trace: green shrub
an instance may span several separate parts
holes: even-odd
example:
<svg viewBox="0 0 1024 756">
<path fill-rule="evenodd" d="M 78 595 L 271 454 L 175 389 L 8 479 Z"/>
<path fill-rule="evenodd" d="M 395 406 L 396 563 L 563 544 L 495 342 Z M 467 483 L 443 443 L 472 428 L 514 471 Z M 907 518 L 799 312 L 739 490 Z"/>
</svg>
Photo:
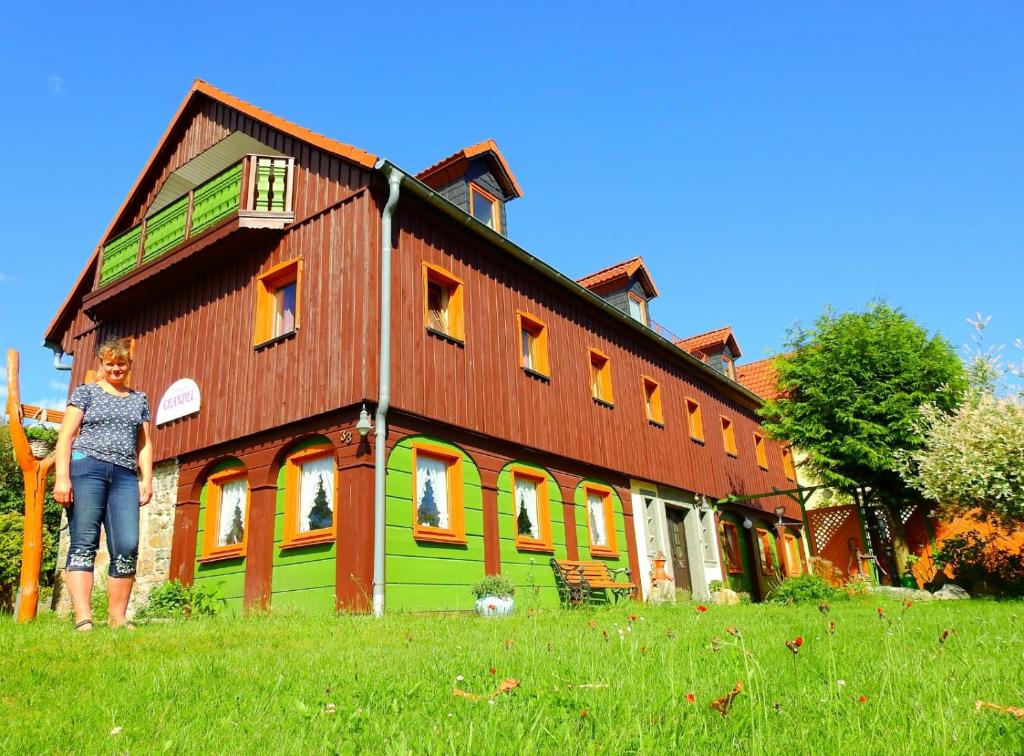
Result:
<svg viewBox="0 0 1024 756">
<path fill-rule="evenodd" d="M 708 588 L 709 592 L 712 593 L 722 590 L 728 587 L 723 581 L 719 580 L 714 580 L 709 583 Z"/>
<path fill-rule="evenodd" d="M 939 569 L 951 568 L 955 581 L 976 591 L 1004 596 L 1024 596 L 1024 546 L 1014 546 L 995 529 L 988 535 L 972 529 L 944 540 L 934 560 Z"/>
<path fill-rule="evenodd" d="M 771 594 L 769 599 L 772 603 L 781 604 L 792 604 L 808 602 L 818 602 L 836 600 L 842 598 L 845 594 L 840 590 L 835 588 L 822 578 L 816 575 L 801 575 L 784 579 Z"/>
<path fill-rule="evenodd" d="M 58 429 L 40 425 L 30 425 L 25 428 L 26 437 L 30 440 L 39 440 L 48 442 L 55 445 L 58 435 Z"/>
<path fill-rule="evenodd" d="M 220 595 L 220 583 L 216 586 L 187 586 L 175 580 L 160 584 L 149 595 L 145 604 L 135 615 L 140 619 L 163 618 L 189 618 L 197 616 L 214 616 L 222 609 L 226 602 Z"/>
<path fill-rule="evenodd" d="M 471 587 L 472 591 L 477 598 L 482 598 L 486 596 L 503 597 L 512 597 L 516 589 L 514 584 L 506 577 L 499 575 L 492 575 L 486 577 Z"/>
<path fill-rule="evenodd" d="M 13 603 L 20 577 L 23 543 L 23 516 L 15 512 L 0 513 L 0 611 L 8 612 L 13 610 Z M 43 535 L 43 563 L 44 569 L 48 560 L 52 561 L 55 550 L 53 534 L 44 528 Z"/>
</svg>

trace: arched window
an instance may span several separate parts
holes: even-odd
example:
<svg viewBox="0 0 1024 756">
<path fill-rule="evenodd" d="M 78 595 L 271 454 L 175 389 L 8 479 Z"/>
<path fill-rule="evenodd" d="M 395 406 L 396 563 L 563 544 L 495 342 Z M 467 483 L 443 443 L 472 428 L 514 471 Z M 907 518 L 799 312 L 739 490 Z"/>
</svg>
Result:
<svg viewBox="0 0 1024 756">
<path fill-rule="evenodd" d="M 510 467 L 511 477 L 512 511 L 514 526 L 514 542 L 518 550 L 548 552 L 553 551 L 552 527 L 550 509 L 549 483 L 547 475 L 542 469 L 514 463 Z"/>
<path fill-rule="evenodd" d="M 245 556 L 248 528 L 250 495 L 246 469 L 239 463 L 235 462 L 222 467 L 208 477 L 205 489 L 205 514 L 203 525 L 202 559 L 209 560 Z"/>
<path fill-rule="evenodd" d="M 337 488 L 337 477 L 334 450 L 330 443 L 320 442 L 304 446 L 288 455 L 285 461 L 285 500 L 282 547 L 297 546 L 332 541 L 335 535 Z"/>
</svg>

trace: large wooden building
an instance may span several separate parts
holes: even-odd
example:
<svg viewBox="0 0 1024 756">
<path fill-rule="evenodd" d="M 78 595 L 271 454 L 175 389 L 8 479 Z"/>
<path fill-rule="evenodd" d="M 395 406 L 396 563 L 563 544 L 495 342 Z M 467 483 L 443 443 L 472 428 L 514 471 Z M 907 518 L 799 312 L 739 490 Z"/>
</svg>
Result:
<svg viewBox="0 0 1024 756">
<path fill-rule="evenodd" d="M 701 596 L 719 578 L 759 597 L 784 568 L 799 569 L 800 511 L 786 497 L 769 497 L 743 506 L 713 507 L 722 497 L 793 487 L 785 449 L 762 434 L 755 415 L 761 399 L 736 381 L 732 363 L 740 352 L 730 331 L 682 341 L 667 336 L 647 318 L 648 301 L 659 294 L 643 261 L 636 258 L 575 282 L 512 242 L 505 206 L 523 192 L 493 140 L 465 148 L 416 175 L 366 152 L 311 132 L 197 80 L 44 336 L 53 350 L 73 356 L 72 385 L 88 380 L 96 345 L 109 335 L 134 338 L 133 386 L 147 392 L 155 409 L 155 459 L 176 464 L 177 488 L 169 577 L 189 582 L 215 581 L 234 607 L 303 606 L 330 609 L 449 610 L 472 606 L 471 585 L 487 573 L 500 573 L 536 590 L 541 604 L 558 602 L 550 557 L 605 560 L 649 581 L 650 558 L 660 550 L 671 557 L 677 582 Z"/>
</svg>

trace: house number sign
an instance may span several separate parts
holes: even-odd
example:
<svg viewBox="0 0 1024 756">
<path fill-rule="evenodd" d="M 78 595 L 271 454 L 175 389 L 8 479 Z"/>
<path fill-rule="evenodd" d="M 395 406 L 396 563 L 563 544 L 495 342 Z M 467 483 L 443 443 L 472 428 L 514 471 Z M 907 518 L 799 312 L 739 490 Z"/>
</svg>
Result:
<svg viewBox="0 0 1024 756">
<path fill-rule="evenodd" d="M 176 381 L 163 393 L 158 405 L 156 415 L 156 426 L 199 412 L 201 404 L 201 396 L 199 388 L 194 379 L 184 378 Z"/>
</svg>

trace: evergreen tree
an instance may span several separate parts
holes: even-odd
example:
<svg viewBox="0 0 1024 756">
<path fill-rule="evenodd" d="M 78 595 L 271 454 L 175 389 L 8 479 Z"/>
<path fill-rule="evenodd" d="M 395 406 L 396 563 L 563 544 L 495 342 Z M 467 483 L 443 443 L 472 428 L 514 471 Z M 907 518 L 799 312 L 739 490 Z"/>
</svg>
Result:
<svg viewBox="0 0 1024 756">
<path fill-rule="evenodd" d="M 318 488 L 314 498 L 313 506 L 308 516 L 310 530 L 316 530 L 330 527 L 333 521 L 331 509 L 327 499 L 327 495 L 323 480 L 323 476 L 318 476 Z"/>
<path fill-rule="evenodd" d="M 236 503 L 230 527 L 225 537 L 225 541 L 224 545 L 237 544 L 242 542 L 244 535 L 244 527 L 242 521 L 242 512 L 238 503 Z"/>
<path fill-rule="evenodd" d="M 526 508 L 525 499 L 522 495 L 520 501 L 520 506 L 517 521 L 518 535 L 528 535 L 532 537 L 533 526 Z"/>
<path fill-rule="evenodd" d="M 440 527 L 440 513 L 436 504 L 433 490 L 432 481 L 428 478 L 425 482 L 423 495 L 421 499 L 417 514 L 418 518 L 418 524 L 433 527 Z"/>
</svg>

